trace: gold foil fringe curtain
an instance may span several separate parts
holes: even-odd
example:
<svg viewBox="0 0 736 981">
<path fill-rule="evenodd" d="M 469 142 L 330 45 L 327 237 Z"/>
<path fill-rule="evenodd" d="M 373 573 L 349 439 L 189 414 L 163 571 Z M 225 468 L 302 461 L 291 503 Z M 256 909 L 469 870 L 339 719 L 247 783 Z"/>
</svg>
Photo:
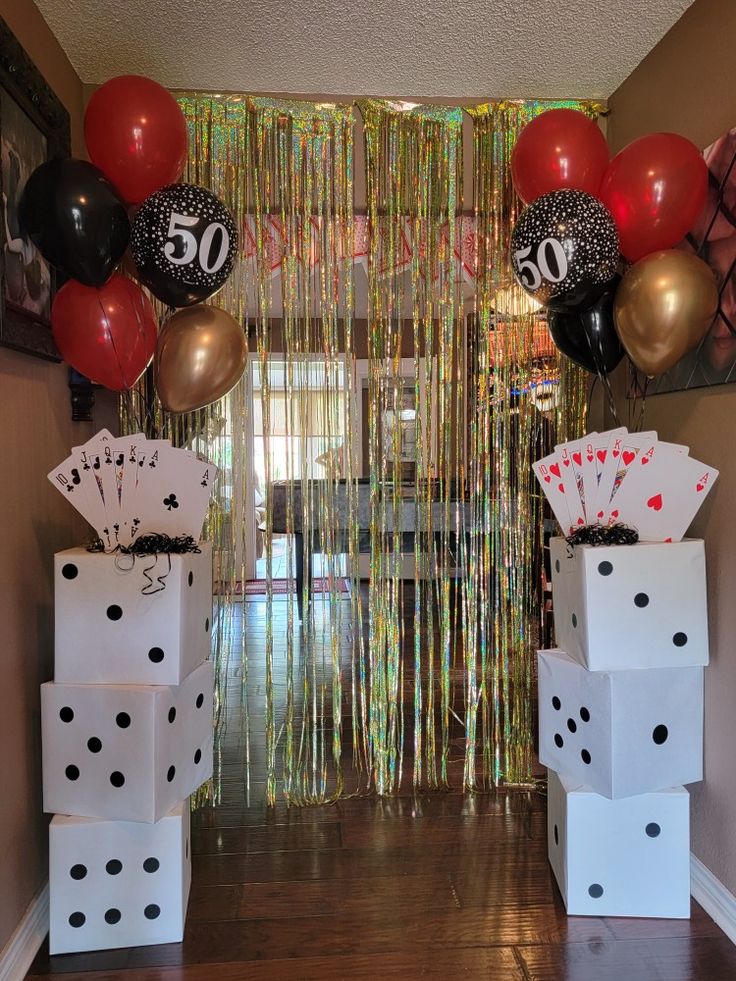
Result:
<svg viewBox="0 0 736 981">
<path fill-rule="evenodd" d="M 542 618 L 542 502 L 532 483 L 530 462 L 555 443 L 585 431 L 586 375 L 548 346 L 540 357 L 538 316 L 513 280 L 508 259 L 508 239 L 520 205 L 510 182 L 510 151 L 523 124 L 545 108 L 566 104 L 597 115 L 590 103 L 499 102 L 467 110 L 473 122 L 471 233 L 463 223 L 462 110 L 367 101 L 359 104 L 364 126 L 367 218 L 361 245 L 353 212 L 354 107 L 229 96 L 183 95 L 179 100 L 190 126 L 190 156 L 186 179 L 207 186 L 225 201 L 241 230 L 241 256 L 229 284 L 214 300 L 248 326 L 252 358 L 242 383 L 222 402 L 186 417 L 171 418 L 160 410 L 149 378 L 123 405 L 123 425 L 164 436 L 208 454 L 221 470 L 206 533 L 215 546 L 217 587 L 214 650 L 217 672 L 216 774 L 208 793 L 217 802 L 226 705 L 239 705 L 241 759 L 248 777 L 250 727 L 265 724 L 267 797 L 310 804 L 357 792 L 461 786 L 469 790 L 531 783 L 533 671 Z M 258 652 L 248 651 L 243 583 L 255 491 L 266 497 L 262 533 L 267 585 L 265 635 Z M 299 533 L 306 549 L 320 552 L 324 590 L 309 598 L 308 582 L 301 583 L 304 617 L 299 620 L 292 569 Z M 248 671 L 255 656 L 266 659 L 264 705 L 248 703 Z M 275 540 L 282 532 L 289 599 L 274 598 Z M 255 487 L 255 444 L 263 486 Z M 354 319 L 356 290 L 363 316 Z M 364 255 L 367 277 L 353 259 Z"/>
</svg>

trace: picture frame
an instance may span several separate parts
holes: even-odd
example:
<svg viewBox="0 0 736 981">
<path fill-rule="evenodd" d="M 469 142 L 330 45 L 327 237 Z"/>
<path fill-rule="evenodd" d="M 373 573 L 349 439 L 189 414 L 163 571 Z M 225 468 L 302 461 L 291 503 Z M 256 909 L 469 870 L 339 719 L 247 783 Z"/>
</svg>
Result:
<svg viewBox="0 0 736 981">
<path fill-rule="evenodd" d="M 52 337 L 50 317 L 51 304 L 57 287 L 57 272 L 41 255 L 24 234 L 18 219 L 18 204 L 25 182 L 35 168 L 48 159 L 70 157 L 71 137 L 69 114 L 10 29 L 4 19 L 0 18 L 0 215 L 0 242 L 0 345 L 55 362 L 62 360 Z"/>
</svg>

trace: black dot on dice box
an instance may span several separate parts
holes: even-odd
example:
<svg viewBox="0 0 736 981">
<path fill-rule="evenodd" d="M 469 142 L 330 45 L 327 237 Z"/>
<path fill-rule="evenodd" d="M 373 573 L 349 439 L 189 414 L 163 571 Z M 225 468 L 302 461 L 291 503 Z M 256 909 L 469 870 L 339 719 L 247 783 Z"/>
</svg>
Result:
<svg viewBox="0 0 736 981">
<path fill-rule="evenodd" d="M 686 645 L 688 639 L 686 634 L 682 632 L 676 632 L 673 637 L 673 644 L 677 647 L 682 647 Z"/>
<path fill-rule="evenodd" d="M 78 568 L 75 564 L 71 563 L 66 563 L 62 568 L 62 576 L 68 580 L 72 580 L 76 578 L 78 574 Z"/>
<path fill-rule="evenodd" d="M 143 867 L 144 871 L 148 873 L 152 873 L 156 872 L 159 868 L 160 864 L 158 859 L 154 857 L 150 857 L 145 859 L 143 863 Z"/>
<path fill-rule="evenodd" d="M 564 744 L 563 737 L 557 732 L 554 736 L 554 742 L 558 748 L 562 748 Z"/>
<path fill-rule="evenodd" d="M 561 569 L 561 567 L 559 559 L 555 560 L 555 569 L 557 573 L 560 573 Z"/>
<path fill-rule="evenodd" d="M 655 822 L 651 822 L 646 825 L 645 831 L 647 836 L 651 838 L 658 837 L 661 831 L 660 825 Z"/>
<path fill-rule="evenodd" d="M 205 621 L 205 631 L 208 632 L 209 632 L 210 621 L 208 616 Z"/>
<path fill-rule="evenodd" d="M 204 698 L 203 693 L 199 693 L 196 700 L 196 706 L 198 709 L 202 707 L 204 700 Z"/>
<path fill-rule="evenodd" d="M 556 845 L 559 845 L 559 836 L 558 827 L 555 823 L 554 828 L 554 840 Z"/>
<path fill-rule="evenodd" d="M 123 728 L 129 728 L 131 721 L 129 714 L 125 712 L 121 712 L 116 715 L 116 723 L 118 727 Z"/>
<path fill-rule="evenodd" d="M 601 561 L 598 566 L 598 571 L 600 575 L 604 576 L 608 576 L 612 574 L 613 570 L 613 564 L 609 561 Z"/>
<path fill-rule="evenodd" d="M 591 755 L 587 749 L 583 749 L 581 752 L 581 757 L 584 763 L 588 766 L 591 762 Z"/>
<path fill-rule="evenodd" d="M 97 737 L 91 737 L 87 743 L 88 750 L 93 753 L 97 753 L 101 751 L 102 745 L 101 740 Z"/>
<path fill-rule="evenodd" d="M 583 722 L 589 722 L 590 718 L 590 713 L 587 707 L 581 707 L 580 712 L 580 716 Z"/>
<path fill-rule="evenodd" d="M 119 910 L 115 908 L 110 908 L 105 912 L 104 917 L 105 921 L 109 924 L 115 924 L 119 922 L 121 918 L 121 914 Z"/>
<path fill-rule="evenodd" d="M 71 707 L 65 706 L 60 709 L 59 716 L 62 722 L 69 723 L 73 721 L 74 717 L 74 713 Z"/>
<path fill-rule="evenodd" d="M 69 917 L 68 921 L 70 925 L 75 928 L 79 928 L 83 926 L 86 921 L 85 915 L 81 912 L 77 911 L 72 913 Z"/>
<path fill-rule="evenodd" d="M 191 570 L 188 575 L 188 584 L 190 588 L 193 584 L 194 578 L 193 573 Z"/>
<path fill-rule="evenodd" d="M 575 613 L 573 613 L 571 617 L 573 628 L 576 628 L 578 623 L 577 618 Z"/>
<path fill-rule="evenodd" d="M 201 749 L 198 748 L 195 752 L 194 757 L 194 761 L 195 765 L 199 763 L 201 759 L 202 754 L 201 753 Z"/>
<path fill-rule="evenodd" d="M 123 786 L 125 782 L 124 775 L 119 771 L 114 771 L 110 776 L 110 782 L 114 787 L 119 788 Z"/>
<path fill-rule="evenodd" d="M 591 898 L 600 898 L 603 894 L 604 891 L 602 886 L 598 883 L 594 883 L 589 886 L 588 892 Z"/>
<path fill-rule="evenodd" d="M 144 916 L 150 920 L 158 918 L 160 914 L 160 909 L 158 905 L 154 904 L 150 904 L 145 907 L 144 912 Z"/>
<path fill-rule="evenodd" d="M 175 766 L 171 765 L 167 772 L 167 781 L 172 782 L 175 776 Z"/>
<path fill-rule="evenodd" d="M 553 696 L 552 701 L 553 708 L 556 710 L 560 710 L 561 706 L 561 702 L 558 696 Z"/>
<path fill-rule="evenodd" d="M 123 612 L 121 606 L 114 604 L 107 607 L 106 614 L 110 620 L 115 621 L 120 620 Z"/>
<path fill-rule="evenodd" d="M 79 778 L 80 774 L 79 768 L 75 765 L 71 764 L 66 767 L 65 772 L 66 777 L 71 781 L 75 781 Z"/>
<path fill-rule="evenodd" d="M 76 880 L 80 880 L 84 878 L 87 874 L 87 868 L 83 864 L 79 863 L 72 866 L 70 870 L 70 875 L 72 879 Z"/>
<path fill-rule="evenodd" d="M 659 724 L 654 729 L 652 733 L 652 738 L 655 744 L 661 745 L 668 739 L 668 730 L 667 726 L 663 724 Z"/>
<path fill-rule="evenodd" d="M 169 723 L 173 723 L 175 721 L 176 715 L 176 708 L 172 706 L 169 711 L 168 715 L 168 719 Z"/>
<path fill-rule="evenodd" d="M 576 722 L 571 718 L 567 720 L 567 727 L 571 733 L 575 733 L 577 728 Z"/>
<path fill-rule="evenodd" d="M 649 603 L 649 598 L 646 593 L 640 592 L 635 595 L 634 600 L 635 606 L 639 608 L 645 608 Z"/>
<path fill-rule="evenodd" d="M 154 647 L 149 650 L 148 655 L 149 660 L 155 663 L 160 663 L 164 658 L 164 651 L 159 647 Z"/>
<path fill-rule="evenodd" d="M 105 867 L 107 873 L 111 875 L 115 875 L 119 874 L 122 870 L 122 863 L 116 859 L 112 859 L 107 862 Z"/>
</svg>

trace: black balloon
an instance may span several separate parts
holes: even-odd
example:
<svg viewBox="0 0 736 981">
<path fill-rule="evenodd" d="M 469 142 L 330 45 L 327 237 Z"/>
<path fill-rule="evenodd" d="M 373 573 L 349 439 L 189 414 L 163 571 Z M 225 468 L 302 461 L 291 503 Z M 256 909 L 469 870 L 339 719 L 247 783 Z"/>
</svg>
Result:
<svg viewBox="0 0 736 981">
<path fill-rule="evenodd" d="M 220 289 L 231 273 L 237 248 L 237 232 L 231 216 L 220 200 L 206 189 L 190 184 L 172 184 L 163 188 L 144 201 L 134 219 L 131 238 L 131 250 L 141 281 L 161 301 L 173 307 L 185 307 L 202 302 Z"/>
<path fill-rule="evenodd" d="M 606 289 L 616 272 L 619 256 L 618 236 L 613 217 L 599 200 L 583 191 L 565 189 L 544 194 L 523 211 L 513 231 L 511 241 L 511 259 L 516 278 L 528 294 L 544 305 L 554 309 L 563 309 L 588 305 Z"/>
<path fill-rule="evenodd" d="M 569 358 L 589 371 L 599 375 L 605 375 L 614 370 L 623 357 L 624 351 L 614 327 L 613 310 L 615 290 L 619 277 L 615 277 L 613 288 L 607 290 L 588 308 L 564 311 L 548 311 L 548 326 L 552 339 L 559 350 Z"/>
<path fill-rule="evenodd" d="M 49 160 L 39 166 L 28 179 L 19 204 L 19 219 L 26 233 L 46 259 L 68 276 L 88 286 L 101 287 L 109 278 L 126 250 L 130 235 L 130 226 L 125 205 L 100 170 L 88 162 L 74 159 Z"/>
</svg>

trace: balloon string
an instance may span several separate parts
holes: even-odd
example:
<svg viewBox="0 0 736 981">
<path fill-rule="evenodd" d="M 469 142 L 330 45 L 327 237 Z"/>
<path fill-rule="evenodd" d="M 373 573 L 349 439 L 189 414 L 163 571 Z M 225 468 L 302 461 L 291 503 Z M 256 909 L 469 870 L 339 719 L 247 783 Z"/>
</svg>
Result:
<svg viewBox="0 0 736 981">
<path fill-rule="evenodd" d="M 639 386 L 638 374 L 633 363 L 630 363 L 630 370 L 633 374 L 635 387 L 635 391 L 632 408 L 630 415 L 630 421 L 632 424 L 632 431 L 637 432 L 641 431 L 645 415 L 646 400 L 649 383 L 650 381 L 649 377 L 645 376 L 643 386 Z M 637 407 L 639 411 L 637 420 Z"/>
<path fill-rule="evenodd" d="M 621 425 L 608 373 L 602 370 L 602 365 L 604 361 L 602 346 L 599 337 L 597 345 L 598 348 L 597 353 L 592 340 L 587 329 L 584 332 L 592 358 L 596 367 L 597 376 L 600 380 L 604 389 L 611 415 L 617 426 Z M 595 380 L 590 393 L 591 401 Z"/>
</svg>

